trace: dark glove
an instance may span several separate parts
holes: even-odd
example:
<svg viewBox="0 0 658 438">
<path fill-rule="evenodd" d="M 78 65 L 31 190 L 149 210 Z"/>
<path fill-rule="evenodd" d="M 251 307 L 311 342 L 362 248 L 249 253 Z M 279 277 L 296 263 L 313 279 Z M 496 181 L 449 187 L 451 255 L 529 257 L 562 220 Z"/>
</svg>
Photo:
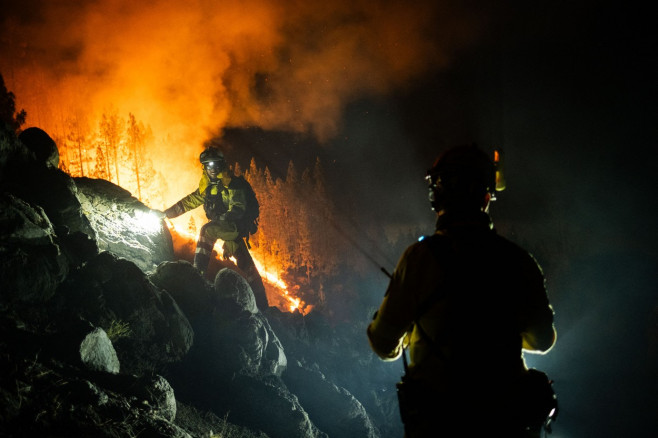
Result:
<svg viewBox="0 0 658 438">
<path fill-rule="evenodd" d="M 179 203 L 177 203 L 172 206 L 164 210 L 164 215 L 169 219 L 177 217 L 184 213 L 184 211 L 182 207 Z"/>
</svg>

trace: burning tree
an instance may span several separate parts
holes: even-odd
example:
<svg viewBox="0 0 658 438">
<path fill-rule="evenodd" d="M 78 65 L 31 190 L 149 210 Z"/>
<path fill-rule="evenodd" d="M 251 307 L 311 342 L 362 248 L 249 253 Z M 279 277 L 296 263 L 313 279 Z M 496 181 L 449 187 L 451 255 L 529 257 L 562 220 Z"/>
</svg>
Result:
<svg viewBox="0 0 658 438">
<path fill-rule="evenodd" d="M 119 151 L 121 138 L 124 134 L 122 128 L 122 122 L 117 114 L 113 112 L 109 114 L 103 113 L 99 126 L 99 140 L 100 148 L 104 153 L 106 160 L 106 173 L 108 180 L 112 181 L 111 161 L 114 165 L 114 176 L 117 185 L 121 185 L 120 180 L 120 176 Z"/>
<path fill-rule="evenodd" d="M 281 287 L 280 278 L 285 277 L 287 283 L 296 285 L 293 297 L 287 298 L 302 311 L 309 311 L 301 299 L 317 304 L 321 299 L 322 283 L 337 271 L 340 255 L 346 252 L 340 245 L 340 240 L 328 232 L 328 224 L 335 223 L 333 206 L 326 188 L 321 164 L 318 159 L 313 168 L 298 172 L 293 161 L 289 163 L 285 179 L 273 178 L 268 168 L 258 168 L 253 158 L 244 175 L 256 192 L 261 208 L 259 231 L 250 240 L 254 257 L 265 272 L 274 272 L 273 278 L 265 277 Z M 164 197 L 168 189 L 165 179 L 154 168 L 147 151 L 157 148 L 152 130 L 129 112 L 126 119 L 113 110 L 100 115 L 97 124 L 90 123 L 87 114 L 77 113 L 64 118 L 61 132 L 53 133 L 60 148 L 62 170 L 72 175 L 103 179 L 115 182 L 132 193 L 147 205 L 164 205 Z M 193 242 L 198 229 L 195 219 L 191 216 L 186 228 L 179 230 Z M 237 174 L 243 173 L 237 162 L 233 168 Z M 7 114 L 14 111 L 13 106 L 5 105 Z M 13 119 L 16 124 L 22 120 L 20 113 Z M 12 103 L 12 94 L 4 92 Z"/>
<path fill-rule="evenodd" d="M 345 253 L 344 244 L 332 232 L 330 225 L 336 222 L 333 205 L 325 186 L 321 163 L 317 160 L 313 169 L 306 169 L 300 178 L 293 162 L 289 163 L 286 179 L 273 179 L 268 168 L 259 170 L 253 159 L 245 176 L 252 185 L 261 204 L 261 214 L 259 230 L 254 239 L 253 251 L 266 268 L 273 268 L 293 278 L 296 284 L 302 283 L 310 289 L 309 293 L 313 294 L 312 290 L 320 290 L 320 284 L 336 272 L 341 259 L 340 255 Z"/>
<path fill-rule="evenodd" d="M 81 176 L 87 176 L 91 174 L 90 167 L 90 160 L 88 151 L 89 135 L 89 128 L 85 117 L 81 115 L 77 114 L 67 118 L 65 123 L 66 125 L 66 131 L 63 143 L 63 151 L 60 152 L 64 159 L 64 163 L 71 174 L 77 174 Z M 77 164 L 77 169 L 75 172 L 71 170 L 71 165 Z"/>
</svg>

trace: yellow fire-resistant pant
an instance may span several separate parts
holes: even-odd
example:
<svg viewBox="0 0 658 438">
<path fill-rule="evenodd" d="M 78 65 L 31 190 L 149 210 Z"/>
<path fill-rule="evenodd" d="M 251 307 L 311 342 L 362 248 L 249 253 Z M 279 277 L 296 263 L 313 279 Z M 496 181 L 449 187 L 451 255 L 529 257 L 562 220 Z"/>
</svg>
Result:
<svg viewBox="0 0 658 438">
<path fill-rule="evenodd" d="M 228 257 L 235 256 L 239 249 L 238 232 L 237 227 L 235 223 L 228 221 L 210 221 L 201 228 L 199 237 L 196 247 L 194 264 L 200 271 L 206 272 L 208 265 L 216 240 L 220 239 L 224 241 L 224 257 Z"/>
<path fill-rule="evenodd" d="M 229 257 L 234 257 L 238 268 L 242 271 L 247 281 L 250 285 L 255 296 L 257 305 L 261 310 L 267 308 L 268 304 L 264 287 L 257 269 L 246 245 L 244 239 L 238 238 L 239 234 L 235 223 L 228 221 L 210 221 L 201 227 L 199 238 L 197 242 L 194 260 L 194 266 L 202 272 L 206 273 L 215 243 L 218 239 L 224 240 L 223 251 L 223 256 L 225 259 Z"/>
</svg>

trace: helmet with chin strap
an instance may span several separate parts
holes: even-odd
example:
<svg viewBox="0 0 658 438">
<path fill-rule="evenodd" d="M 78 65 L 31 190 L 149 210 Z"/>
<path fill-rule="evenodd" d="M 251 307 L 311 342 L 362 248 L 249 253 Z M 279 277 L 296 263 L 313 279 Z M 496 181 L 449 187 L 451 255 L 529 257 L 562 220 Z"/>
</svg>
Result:
<svg viewBox="0 0 658 438">
<path fill-rule="evenodd" d="M 426 178 L 429 188 L 429 199 L 433 210 L 438 211 L 452 208 L 471 209 L 480 207 L 485 196 L 488 192 L 495 199 L 494 195 L 496 190 L 496 167 L 487 154 L 474 144 L 454 147 L 441 154 L 427 173 Z"/>
</svg>

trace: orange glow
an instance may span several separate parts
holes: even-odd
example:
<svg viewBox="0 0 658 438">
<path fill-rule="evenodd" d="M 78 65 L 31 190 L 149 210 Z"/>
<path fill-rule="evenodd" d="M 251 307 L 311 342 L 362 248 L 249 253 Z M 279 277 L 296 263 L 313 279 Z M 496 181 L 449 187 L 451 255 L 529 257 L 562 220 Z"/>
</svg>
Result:
<svg viewBox="0 0 658 438">
<path fill-rule="evenodd" d="M 16 107 L 27 111 L 26 127 L 37 126 L 49 133 L 59 145 L 62 165 L 71 175 L 105 178 L 130 191 L 151 208 L 165 209 L 197 187 L 201 170 L 197 159 L 205 141 L 221 137 L 224 129 L 245 126 L 302 133 L 323 141 L 335 135 L 340 127 L 342 110 L 354 99 L 390 93 L 447 64 L 456 51 L 471 44 L 482 24 L 479 17 L 461 6 L 426 0 L 415 3 L 341 0 L 324 2 L 262 0 L 186 1 L 81 0 L 74 2 L 17 2 L 0 21 L 0 70 L 7 86 L 16 96 Z M 262 276 L 284 296 L 290 310 L 306 312 L 312 307 L 295 298 L 276 270 L 277 262 L 255 252 Z M 183 236 L 193 224 L 205 223 L 203 211 L 194 211 L 169 223 Z M 130 120 L 137 123 L 139 141 L 129 135 Z"/>
<path fill-rule="evenodd" d="M 271 303 L 283 311 L 293 312 L 298 311 L 306 316 L 314 307 L 307 304 L 299 298 L 292 295 L 288 286 L 276 271 L 268 270 L 264 268 L 262 263 L 257 260 L 252 252 L 252 257 L 262 280 L 270 285 L 282 299 L 283 305 L 276 303 Z M 165 219 L 166 225 L 178 235 L 186 238 L 193 242 L 198 240 L 199 234 L 194 234 L 174 224 L 171 219 Z M 222 247 L 224 243 L 222 240 L 218 240 L 215 244 L 213 248 L 219 259 L 222 259 L 221 255 L 223 252 Z M 232 263 L 236 264 L 236 260 L 232 257 L 228 258 Z"/>
</svg>

